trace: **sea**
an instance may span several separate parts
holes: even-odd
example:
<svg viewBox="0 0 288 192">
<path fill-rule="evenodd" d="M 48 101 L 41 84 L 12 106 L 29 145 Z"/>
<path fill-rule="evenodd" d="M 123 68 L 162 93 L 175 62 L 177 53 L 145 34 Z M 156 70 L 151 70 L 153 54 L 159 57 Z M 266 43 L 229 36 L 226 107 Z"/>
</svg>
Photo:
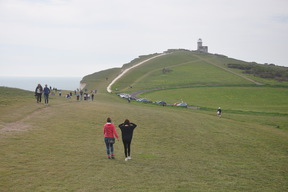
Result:
<svg viewBox="0 0 288 192">
<path fill-rule="evenodd" d="M 80 82 L 82 79 L 82 77 L 12 77 L 0 76 L 0 86 L 15 88 L 17 88 L 30 91 L 35 91 L 36 85 L 41 84 L 43 88 L 47 83 L 47 86 L 52 88 L 56 88 L 59 90 L 72 90 L 72 91 L 76 90 L 80 88 Z"/>
</svg>

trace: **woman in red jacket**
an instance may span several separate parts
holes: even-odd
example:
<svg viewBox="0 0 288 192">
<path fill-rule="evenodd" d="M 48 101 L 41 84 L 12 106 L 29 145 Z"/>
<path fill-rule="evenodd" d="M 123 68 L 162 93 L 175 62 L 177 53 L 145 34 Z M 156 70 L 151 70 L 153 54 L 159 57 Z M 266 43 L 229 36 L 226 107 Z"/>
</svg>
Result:
<svg viewBox="0 0 288 192">
<path fill-rule="evenodd" d="M 109 118 L 108 116 L 107 121 L 103 128 L 104 136 L 104 141 L 106 145 L 106 150 L 108 157 L 108 159 L 113 159 L 115 158 L 114 154 L 114 150 L 113 143 L 110 143 L 109 141 L 110 139 L 114 139 L 114 135 L 116 137 L 119 142 L 119 138 L 114 125 L 112 122 L 110 116 Z"/>
</svg>

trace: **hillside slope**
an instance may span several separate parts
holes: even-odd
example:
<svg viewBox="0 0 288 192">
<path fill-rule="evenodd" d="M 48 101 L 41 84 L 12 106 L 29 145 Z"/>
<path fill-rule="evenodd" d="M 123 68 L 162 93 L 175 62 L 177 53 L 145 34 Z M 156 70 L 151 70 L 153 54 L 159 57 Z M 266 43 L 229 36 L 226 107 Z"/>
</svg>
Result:
<svg viewBox="0 0 288 192">
<path fill-rule="evenodd" d="M 139 66 L 132 69 L 124 75 L 112 85 L 112 90 L 118 92 L 135 92 L 143 89 L 160 88 L 165 88 L 201 85 L 256 85 L 271 84 L 288 86 L 288 82 L 281 82 L 257 77 L 247 73 L 243 73 L 243 71 L 236 68 L 230 68 L 231 65 L 251 65 L 256 64 L 238 60 L 221 55 L 215 54 L 208 54 L 185 50 L 175 50 L 171 51 L 166 51 L 167 54 L 144 63 Z M 105 70 L 105 74 L 103 77 L 103 71 L 94 73 L 83 78 L 83 82 L 87 83 L 88 88 L 92 87 L 97 87 L 101 90 L 108 86 L 112 82 L 114 78 L 118 76 L 128 68 L 138 64 L 143 61 L 160 54 L 150 54 L 152 55 L 141 56 L 120 68 L 109 69 Z M 103 80 L 104 77 L 106 81 L 104 84 L 97 80 Z"/>
<path fill-rule="evenodd" d="M 130 92 L 136 90 L 156 88 L 184 86 L 199 85 L 221 85 L 228 84 L 232 85 L 253 84 L 261 84 L 238 72 L 229 70 L 226 66 L 229 63 L 235 63 L 235 60 L 220 56 L 189 51 L 177 51 L 150 61 L 130 71 L 122 78 L 113 85 L 114 90 Z"/>
<path fill-rule="evenodd" d="M 220 106 L 224 107 L 226 111 L 241 113 L 245 113 L 250 112 L 255 113 L 276 114 L 287 115 L 288 103 L 286 98 L 288 82 L 261 78 L 245 73 L 241 70 L 228 67 L 232 65 L 244 66 L 255 65 L 255 63 L 250 63 L 238 60 L 221 55 L 215 54 L 208 54 L 184 50 L 174 50 L 168 51 L 160 57 L 153 58 L 157 54 L 150 55 L 134 60 L 129 64 L 124 65 L 121 69 L 115 70 L 118 74 L 114 73 L 110 70 L 105 71 L 111 73 L 113 77 L 121 77 L 111 85 L 114 93 L 125 92 L 138 97 L 143 97 L 151 101 L 165 101 L 171 104 L 183 101 L 189 105 L 198 108 L 209 110 L 214 110 Z M 113 80 L 111 78 L 103 83 L 98 83 L 102 88 L 103 92 Z M 99 72 L 88 77 L 92 79 L 105 79 Z M 262 68 L 267 68 L 264 64 Z M 88 85 L 93 83 L 91 80 Z M 130 71 L 124 71 L 130 68 Z M 154 58 L 149 60 L 146 59 Z"/>
<path fill-rule="evenodd" d="M 15 191 L 19 192 L 34 191 L 93 191 L 130 192 L 139 191 L 147 192 L 163 191 L 172 192 L 179 191 L 220 192 L 288 191 L 288 156 L 287 152 L 288 142 L 288 120 L 287 86 L 260 86 L 249 80 L 223 69 L 226 65 L 223 61 L 232 62 L 233 60 L 215 55 L 196 55 L 186 51 L 172 53 L 148 62 L 126 74 L 127 83 L 121 78 L 121 90 L 133 91 L 161 85 L 165 89 L 143 93 L 148 97 L 155 98 L 164 96 L 172 102 L 182 97 L 188 101 L 208 108 L 204 110 L 198 110 L 168 106 L 164 107 L 154 104 L 145 104 L 134 101 L 130 103 L 114 94 L 107 93 L 106 88 L 120 72 L 154 55 L 144 56 L 120 68 L 106 70 L 92 74 L 83 78 L 87 91 L 98 90 L 94 100 L 77 100 L 74 94 L 69 100 L 63 96 L 51 95 L 48 105 L 36 103 L 33 92 L 0 87 L 0 160 L 1 164 L 0 175 L 0 191 Z M 112 160 L 107 159 L 103 135 L 103 127 L 107 117 L 111 117 L 121 139 L 121 130 L 117 126 L 127 118 L 138 125 L 134 132 L 132 144 L 132 160 L 125 161 L 121 140 L 114 145 L 116 159 Z M 221 118 L 217 117 L 215 108 L 223 105 L 223 113 Z M 170 86 L 177 86 L 172 90 Z"/>
</svg>

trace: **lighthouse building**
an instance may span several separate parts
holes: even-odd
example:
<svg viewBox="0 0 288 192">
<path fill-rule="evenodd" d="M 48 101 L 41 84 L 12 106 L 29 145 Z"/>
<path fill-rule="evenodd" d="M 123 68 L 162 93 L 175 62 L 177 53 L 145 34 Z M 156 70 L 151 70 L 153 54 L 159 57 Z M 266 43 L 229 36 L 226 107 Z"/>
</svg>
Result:
<svg viewBox="0 0 288 192">
<path fill-rule="evenodd" d="M 202 44 L 202 40 L 203 39 L 199 38 L 197 44 L 197 51 L 201 52 L 208 53 L 208 46 L 203 46 Z"/>
</svg>

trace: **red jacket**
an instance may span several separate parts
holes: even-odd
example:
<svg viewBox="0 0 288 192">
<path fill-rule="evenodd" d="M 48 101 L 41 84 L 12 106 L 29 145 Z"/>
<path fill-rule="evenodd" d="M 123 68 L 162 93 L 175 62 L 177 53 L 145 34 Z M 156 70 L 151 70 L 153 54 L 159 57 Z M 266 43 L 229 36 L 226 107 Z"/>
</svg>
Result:
<svg viewBox="0 0 288 192">
<path fill-rule="evenodd" d="M 113 137 L 114 139 L 114 134 L 115 136 L 118 140 L 119 137 L 117 132 L 116 131 L 114 124 L 110 123 L 106 123 L 103 128 L 104 136 L 105 137 Z"/>
</svg>

